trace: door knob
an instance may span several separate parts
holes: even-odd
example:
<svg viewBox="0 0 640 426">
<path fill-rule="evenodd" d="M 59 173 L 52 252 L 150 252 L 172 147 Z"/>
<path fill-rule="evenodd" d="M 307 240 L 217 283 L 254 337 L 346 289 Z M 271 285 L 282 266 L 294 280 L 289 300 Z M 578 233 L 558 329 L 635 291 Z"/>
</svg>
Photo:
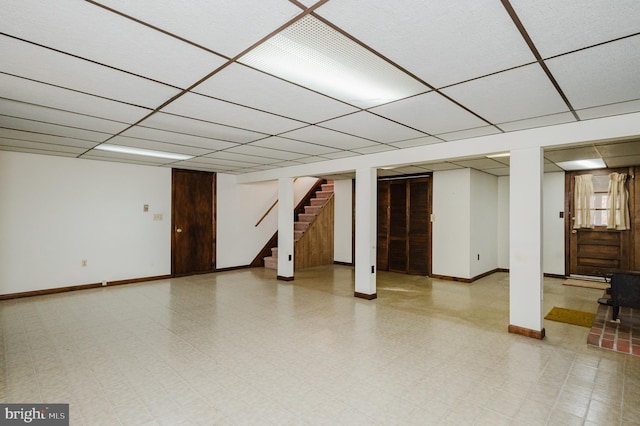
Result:
<svg viewBox="0 0 640 426">
<path fill-rule="evenodd" d="M 176 228 L 176 232 L 179 233 L 183 232 L 182 231 L 182 229 L 180 228 Z"/>
<path fill-rule="evenodd" d="M 576 234 L 577 232 L 577 230 L 572 230 L 572 234 Z"/>
</svg>

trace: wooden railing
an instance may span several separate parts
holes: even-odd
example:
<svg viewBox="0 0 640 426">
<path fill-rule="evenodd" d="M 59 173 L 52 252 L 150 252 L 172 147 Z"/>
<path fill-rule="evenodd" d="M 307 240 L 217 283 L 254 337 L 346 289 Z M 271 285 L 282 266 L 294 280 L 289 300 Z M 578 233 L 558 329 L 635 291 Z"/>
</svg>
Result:
<svg viewBox="0 0 640 426">
<path fill-rule="evenodd" d="M 273 203 L 261 217 L 255 225 L 255 227 L 259 226 L 260 224 L 273 209 L 277 204 L 278 204 L 279 200 L 277 197 L 276 199 Z M 294 183 L 296 182 L 298 178 L 294 178 Z"/>
</svg>

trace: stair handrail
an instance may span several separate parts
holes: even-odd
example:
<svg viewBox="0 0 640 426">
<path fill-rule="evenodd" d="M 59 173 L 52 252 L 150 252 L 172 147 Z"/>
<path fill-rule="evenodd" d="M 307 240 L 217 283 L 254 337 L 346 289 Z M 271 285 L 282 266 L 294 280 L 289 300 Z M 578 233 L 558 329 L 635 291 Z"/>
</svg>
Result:
<svg viewBox="0 0 640 426">
<path fill-rule="evenodd" d="M 261 217 L 255 225 L 254 227 L 256 227 L 260 225 L 260 224 L 266 217 L 277 204 L 278 204 L 279 200 L 277 197 L 276 199 L 273 203 Z M 294 178 L 294 183 L 296 182 L 298 178 Z"/>
</svg>

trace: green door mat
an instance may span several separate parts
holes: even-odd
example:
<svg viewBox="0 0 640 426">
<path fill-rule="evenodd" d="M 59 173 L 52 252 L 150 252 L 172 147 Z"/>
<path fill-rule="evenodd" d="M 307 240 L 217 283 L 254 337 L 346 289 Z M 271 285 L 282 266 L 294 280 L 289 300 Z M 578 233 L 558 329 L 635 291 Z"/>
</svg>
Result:
<svg viewBox="0 0 640 426">
<path fill-rule="evenodd" d="M 553 307 L 545 317 L 545 319 L 560 322 L 581 326 L 586 327 L 591 327 L 595 318 L 595 313 L 584 312 L 563 308 Z"/>
</svg>

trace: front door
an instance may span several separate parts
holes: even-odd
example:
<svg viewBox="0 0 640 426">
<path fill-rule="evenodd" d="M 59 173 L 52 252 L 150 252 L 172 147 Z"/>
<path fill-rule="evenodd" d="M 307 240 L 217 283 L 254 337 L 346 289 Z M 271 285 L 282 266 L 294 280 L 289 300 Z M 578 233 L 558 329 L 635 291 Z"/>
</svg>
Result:
<svg viewBox="0 0 640 426">
<path fill-rule="evenodd" d="M 566 224 L 568 236 L 566 269 L 570 275 L 602 277 L 616 269 L 629 270 L 631 263 L 630 236 L 631 231 L 609 230 L 602 222 L 600 211 L 604 211 L 606 206 L 606 193 L 608 189 L 608 175 L 613 172 L 630 174 L 628 169 L 603 169 L 583 172 L 569 172 L 565 175 L 566 183 L 566 202 L 569 213 Z M 593 175 L 595 202 L 593 213 L 595 217 L 595 226 L 591 229 L 584 228 L 578 229 L 573 229 L 574 195 L 575 175 L 588 174 Z M 630 190 L 630 195 L 634 192 Z"/>
<path fill-rule="evenodd" d="M 172 275 L 179 276 L 213 271 L 215 267 L 214 185 L 215 177 L 213 173 L 177 169 L 173 169 L 172 182 Z"/>
</svg>

